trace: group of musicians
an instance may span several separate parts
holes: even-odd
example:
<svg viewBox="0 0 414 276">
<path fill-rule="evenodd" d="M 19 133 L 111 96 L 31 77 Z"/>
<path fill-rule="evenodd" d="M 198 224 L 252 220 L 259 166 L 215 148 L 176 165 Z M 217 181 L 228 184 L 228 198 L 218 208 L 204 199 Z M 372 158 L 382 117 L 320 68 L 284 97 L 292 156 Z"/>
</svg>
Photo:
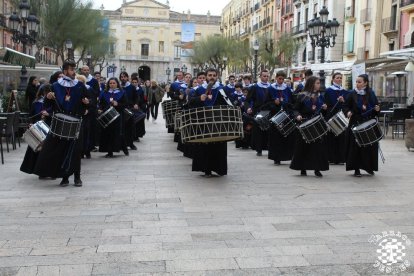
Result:
<svg viewBox="0 0 414 276">
<path fill-rule="evenodd" d="M 374 175 L 378 168 L 378 141 L 364 146 L 358 145 L 351 129 L 379 115 L 379 105 L 375 93 L 369 86 L 368 76 L 364 74 L 357 77 L 355 90 L 348 91 L 342 87 L 342 74 L 334 73 L 332 77 L 332 84 L 322 94 L 320 79 L 312 75 L 310 69 L 306 73 L 305 80 L 298 85 L 297 89 L 293 90 L 284 71 L 277 72 L 274 84 L 269 82 L 269 71 L 265 70 L 261 71 L 257 83 L 251 85 L 251 79 L 247 76 L 240 82 L 235 82 L 235 76 L 229 76 L 228 84 L 224 86 L 217 79 L 217 70 L 211 69 L 198 73 L 196 78 L 191 79 L 191 75 L 178 72 L 176 80 L 171 86 L 168 96 L 173 100 L 178 101 L 183 109 L 207 106 L 230 105 L 239 107 L 243 114 L 244 137 L 236 141 L 236 148 L 251 148 L 256 151 L 256 156 L 262 156 L 262 150 L 268 150 L 268 158 L 274 161 L 274 165 L 281 165 L 281 161 L 290 161 L 290 168 L 299 171 L 302 176 L 307 175 L 307 170 L 313 170 L 316 177 L 323 177 L 321 172 L 329 170 L 329 164 L 341 165 L 346 164 L 346 171 L 354 170 L 354 176 L 361 177 L 361 170 L 365 171 L 370 175 Z M 298 125 L 305 124 L 317 116 L 327 121 L 340 111 L 350 120 L 347 129 L 338 135 L 330 132 L 310 142 L 305 140 L 296 128 L 289 135 L 284 135 L 275 127 L 265 127 L 257 120 L 258 116 L 264 116 L 268 120 L 283 110 Z M 193 171 L 202 171 L 206 177 L 212 176 L 214 171 L 219 176 L 227 174 L 227 142 L 201 143 L 190 143 L 182 144 L 177 132 L 174 139 L 178 144 L 178 149 L 184 152 L 184 155 L 193 159 L 192 167 Z M 173 132 L 173 127 L 169 127 L 169 132 Z"/>
<path fill-rule="evenodd" d="M 78 119 L 81 125 L 79 134 L 76 139 L 66 138 L 49 132 L 42 145 L 42 149 L 35 152 L 32 148 L 28 147 L 20 170 L 30 174 L 35 174 L 42 178 L 62 178 L 60 186 L 64 187 L 69 185 L 69 177 L 74 174 L 74 185 L 78 187 L 83 185 L 81 178 L 81 158 L 91 159 L 91 151 L 99 150 L 107 153 L 105 157 L 114 158 L 114 153 L 122 150 L 125 155 L 129 155 L 128 147 L 132 150 L 138 150 L 133 142 L 138 141 L 145 133 L 145 126 L 146 98 L 140 85 L 137 74 L 133 74 L 130 79 L 126 72 L 121 72 L 119 80 L 115 77 L 110 78 L 104 87 L 100 86 L 98 81 L 91 75 L 87 66 L 82 66 L 81 75 L 75 75 L 76 63 L 70 60 L 64 62 L 61 72 L 55 73 L 51 78 L 50 83 L 39 88 L 38 94 L 32 105 L 32 124 L 42 119 L 49 126 L 53 125 L 54 114 L 63 113 L 71 118 Z M 118 117 L 114 116 L 108 125 L 101 126 L 97 120 L 101 115 L 106 115 L 111 108 L 115 109 Z M 136 115 L 143 119 L 136 121 Z M 63 124 L 62 128 L 67 127 Z"/>
</svg>

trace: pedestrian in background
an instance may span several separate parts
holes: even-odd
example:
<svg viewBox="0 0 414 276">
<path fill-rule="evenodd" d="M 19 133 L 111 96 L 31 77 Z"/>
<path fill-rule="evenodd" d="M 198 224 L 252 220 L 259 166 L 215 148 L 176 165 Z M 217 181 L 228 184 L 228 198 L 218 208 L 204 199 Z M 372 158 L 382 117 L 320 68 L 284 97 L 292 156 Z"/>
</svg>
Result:
<svg viewBox="0 0 414 276">
<path fill-rule="evenodd" d="M 152 118 L 153 124 L 156 121 L 158 114 L 159 103 L 161 102 L 165 92 L 157 83 L 155 80 L 151 81 L 151 85 L 147 90 L 148 109 L 150 109 L 150 111 Z"/>
</svg>

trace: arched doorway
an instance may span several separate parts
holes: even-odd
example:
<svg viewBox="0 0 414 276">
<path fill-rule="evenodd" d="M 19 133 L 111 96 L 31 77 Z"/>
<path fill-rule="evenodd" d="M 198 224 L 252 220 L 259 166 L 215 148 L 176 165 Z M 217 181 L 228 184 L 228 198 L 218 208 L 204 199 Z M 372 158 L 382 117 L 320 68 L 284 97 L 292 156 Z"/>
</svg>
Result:
<svg viewBox="0 0 414 276">
<path fill-rule="evenodd" d="M 151 71 L 150 67 L 143 65 L 145 66 L 140 66 L 138 69 L 139 78 L 144 81 L 149 80 L 151 80 Z"/>
</svg>

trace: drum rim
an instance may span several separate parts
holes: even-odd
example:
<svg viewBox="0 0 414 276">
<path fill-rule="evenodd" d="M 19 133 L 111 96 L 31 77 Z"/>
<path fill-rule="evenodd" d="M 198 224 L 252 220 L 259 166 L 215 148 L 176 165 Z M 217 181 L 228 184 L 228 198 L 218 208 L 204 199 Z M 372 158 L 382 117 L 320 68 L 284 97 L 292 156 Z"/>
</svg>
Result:
<svg viewBox="0 0 414 276">
<path fill-rule="evenodd" d="M 320 121 L 321 120 L 325 122 L 326 125 L 326 120 L 321 116 L 323 115 L 318 114 L 320 115 L 311 118 L 299 125 L 298 128 L 302 128 L 302 125 L 303 127 L 305 123 L 306 125 L 307 126 L 311 126 Z M 312 122 L 312 123 L 308 123 L 309 121 L 314 120 L 314 118 L 318 118 L 319 119 Z M 307 122 L 308 124 L 306 124 Z"/>
</svg>

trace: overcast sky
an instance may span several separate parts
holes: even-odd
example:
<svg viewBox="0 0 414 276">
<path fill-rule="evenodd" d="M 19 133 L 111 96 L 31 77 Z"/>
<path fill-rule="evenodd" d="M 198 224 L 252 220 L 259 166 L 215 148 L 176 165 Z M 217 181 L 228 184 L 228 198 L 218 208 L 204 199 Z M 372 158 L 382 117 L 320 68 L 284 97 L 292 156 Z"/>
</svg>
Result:
<svg viewBox="0 0 414 276">
<path fill-rule="evenodd" d="M 170 4 L 171 10 L 179 12 L 185 11 L 186 13 L 189 8 L 193 14 L 206 14 L 209 9 L 212 15 L 220 15 L 223 8 L 228 4 L 230 0 L 169 0 Z M 115 10 L 121 7 L 123 0 L 93 0 L 95 8 L 98 8 L 103 4 L 106 10 Z M 159 0 L 160 3 L 165 4 L 167 0 Z M 128 3 L 132 0 L 127 0 Z"/>
</svg>

